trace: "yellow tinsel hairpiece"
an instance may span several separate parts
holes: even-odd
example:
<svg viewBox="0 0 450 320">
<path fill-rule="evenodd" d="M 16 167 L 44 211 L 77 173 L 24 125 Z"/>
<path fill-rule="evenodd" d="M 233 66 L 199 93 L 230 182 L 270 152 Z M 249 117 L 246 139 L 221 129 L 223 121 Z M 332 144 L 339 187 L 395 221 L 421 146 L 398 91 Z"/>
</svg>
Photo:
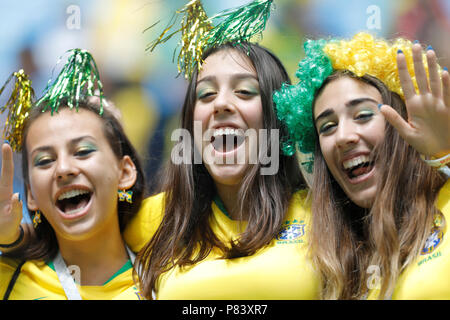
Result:
<svg viewBox="0 0 450 320">
<path fill-rule="evenodd" d="M 15 77 L 16 79 L 12 93 L 4 106 L 0 107 L 0 114 L 7 110 L 9 111 L 3 132 L 3 139 L 8 141 L 14 151 L 20 151 L 20 149 L 22 144 L 24 123 L 28 116 L 32 105 L 32 101 L 34 97 L 34 92 L 28 75 L 22 69 L 17 72 L 14 72 L 8 79 L 0 90 L 0 95 L 1 95 L 9 82 Z"/>
<path fill-rule="evenodd" d="M 398 75 L 397 60 L 398 51 L 401 50 L 406 57 L 407 67 L 417 91 L 418 89 L 415 76 L 412 54 L 412 42 L 406 39 L 398 38 L 391 42 L 381 39 L 377 39 L 368 33 L 360 32 L 349 40 L 331 40 L 324 46 L 323 51 L 330 59 L 332 64 L 333 70 L 348 70 L 361 77 L 367 74 L 375 77 L 382 81 L 390 90 L 397 93 L 404 99 L 403 93 Z M 425 53 L 423 53 L 423 62 L 427 73 L 428 69 Z"/>
<path fill-rule="evenodd" d="M 213 28 L 203 7 L 200 0 L 192 0 L 182 8 L 175 13 L 168 25 L 163 31 L 158 38 L 150 43 L 146 50 L 153 51 L 157 45 L 164 43 L 177 33 L 181 31 L 181 39 L 177 47 L 181 47 L 178 55 L 178 70 L 179 74 L 184 73 L 186 78 L 190 77 L 196 65 L 200 67 L 203 62 L 202 60 L 203 48 L 205 47 L 207 39 L 206 35 L 209 30 Z M 181 27 L 168 35 L 169 30 L 173 28 L 178 18 L 181 14 L 183 15 Z M 173 60 L 175 60 L 176 48 L 174 52 Z M 145 31 L 156 25 L 157 23 L 145 30 Z"/>
</svg>

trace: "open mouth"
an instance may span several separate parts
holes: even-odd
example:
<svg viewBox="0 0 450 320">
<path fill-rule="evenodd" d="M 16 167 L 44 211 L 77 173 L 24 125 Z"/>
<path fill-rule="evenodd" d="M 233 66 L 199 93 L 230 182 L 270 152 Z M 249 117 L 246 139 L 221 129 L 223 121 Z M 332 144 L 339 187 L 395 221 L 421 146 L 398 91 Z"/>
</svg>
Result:
<svg viewBox="0 0 450 320">
<path fill-rule="evenodd" d="M 91 191 L 80 189 L 73 189 L 68 191 L 61 194 L 56 201 L 56 205 L 60 211 L 67 215 L 74 215 L 80 212 L 88 205 L 92 195 Z"/>
<path fill-rule="evenodd" d="M 212 134 L 211 141 L 212 145 L 215 150 L 221 153 L 226 153 L 232 151 L 236 149 L 244 142 L 245 138 L 244 133 L 242 129 L 228 128 L 221 128 L 214 130 L 213 136 Z"/>
<path fill-rule="evenodd" d="M 348 178 L 352 180 L 353 179 L 357 178 L 371 172 L 374 167 L 374 161 L 370 160 L 369 156 L 364 155 L 360 155 L 362 156 L 359 156 L 343 162 L 343 164 L 344 170 Z"/>
</svg>

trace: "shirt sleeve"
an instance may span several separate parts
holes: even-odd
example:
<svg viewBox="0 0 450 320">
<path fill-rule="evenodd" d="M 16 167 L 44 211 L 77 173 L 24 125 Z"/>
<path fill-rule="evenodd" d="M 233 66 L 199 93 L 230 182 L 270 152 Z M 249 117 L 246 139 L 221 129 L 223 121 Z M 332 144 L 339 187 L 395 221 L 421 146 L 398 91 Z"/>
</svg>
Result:
<svg viewBox="0 0 450 320">
<path fill-rule="evenodd" d="M 0 301 L 4 297 L 6 290 L 15 271 L 15 270 L 19 264 L 18 261 L 4 257 L 0 256 Z"/>
</svg>

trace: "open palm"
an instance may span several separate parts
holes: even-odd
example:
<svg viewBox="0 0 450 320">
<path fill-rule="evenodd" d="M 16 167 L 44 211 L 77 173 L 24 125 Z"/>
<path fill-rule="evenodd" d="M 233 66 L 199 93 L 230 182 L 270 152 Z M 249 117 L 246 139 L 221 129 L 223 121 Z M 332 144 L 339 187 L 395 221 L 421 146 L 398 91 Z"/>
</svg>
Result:
<svg viewBox="0 0 450 320">
<path fill-rule="evenodd" d="M 422 50 L 420 44 L 414 44 L 412 50 L 416 80 L 419 92 L 416 92 L 413 82 L 407 68 L 405 56 L 402 52 L 397 55 L 397 61 L 400 80 L 404 95 L 408 116 L 407 122 L 393 109 L 389 106 L 385 105 L 380 109 L 387 120 L 396 128 L 403 139 L 420 153 L 427 156 L 442 157 L 450 152 L 450 76 L 447 70 L 443 70 L 440 76 L 435 52 L 430 47 L 426 53 L 428 68 L 428 77 L 422 59 Z"/>
</svg>

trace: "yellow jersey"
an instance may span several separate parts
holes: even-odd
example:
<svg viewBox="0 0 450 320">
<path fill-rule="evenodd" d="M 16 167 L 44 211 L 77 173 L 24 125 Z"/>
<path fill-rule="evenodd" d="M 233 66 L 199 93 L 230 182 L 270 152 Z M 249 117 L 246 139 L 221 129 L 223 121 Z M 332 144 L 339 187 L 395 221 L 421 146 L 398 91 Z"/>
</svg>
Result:
<svg viewBox="0 0 450 320">
<path fill-rule="evenodd" d="M 437 201 L 437 207 L 444 215 L 446 222 L 446 226 L 431 232 L 421 253 L 413 263 L 409 265 L 401 275 L 398 280 L 393 294 L 392 299 L 403 299 L 407 300 L 422 299 L 431 299 L 435 300 L 440 299 L 450 299 L 450 241 L 448 232 L 450 220 L 450 179 L 445 184 L 441 189 Z"/>
<path fill-rule="evenodd" d="M 22 267 L 18 277 L 9 297 L 9 300 L 67 300 L 65 293 L 52 264 L 48 264 L 43 261 L 27 261 Z M 129 260 L 115 275 L 102 286 L 81 286 L 77 285 L 78 290 L 83 300 L 141 300 L 138 288 L 134 284 L 132 276 L 132 264 Z M 19 263 L 17 260 L 12 259 L 0 256 L 0 298 L 3 298 L 8 287 L 10 281 Z"/>
<path fill-rule="evenodd" d="M 181 268 L 177 266 L 165 273 L 158 279 L 156 299 L 171 299 L 251 300 L 278 299 L 318 299 L 320 291 L 320 280 L 307 256 L 307 236 L 309 231 L 311 216 L 310 205 L 306 198 L 307 190 L 296 192 L 291 200 L 281 231 L 271 243 L 260 249 L 254 255 L 232 259 L 222 259 L 220 250 L 212 250 L 208 257 L 193 266 Z M 134 252 L 140 250 L 153 235 L 161 222 L 164 209 L 164 194 L 159 194 L 145 200 L 138 214 L 128 226 L 124 233 L 124 237 L 127 243 Z M 232 239 L 236 239 L 246 226 L 244 222 L 231 220 L 217 204 L 213 202 L 210 223 L 212 229 L 219 238 L 226 243 Z"/>
</svg>

